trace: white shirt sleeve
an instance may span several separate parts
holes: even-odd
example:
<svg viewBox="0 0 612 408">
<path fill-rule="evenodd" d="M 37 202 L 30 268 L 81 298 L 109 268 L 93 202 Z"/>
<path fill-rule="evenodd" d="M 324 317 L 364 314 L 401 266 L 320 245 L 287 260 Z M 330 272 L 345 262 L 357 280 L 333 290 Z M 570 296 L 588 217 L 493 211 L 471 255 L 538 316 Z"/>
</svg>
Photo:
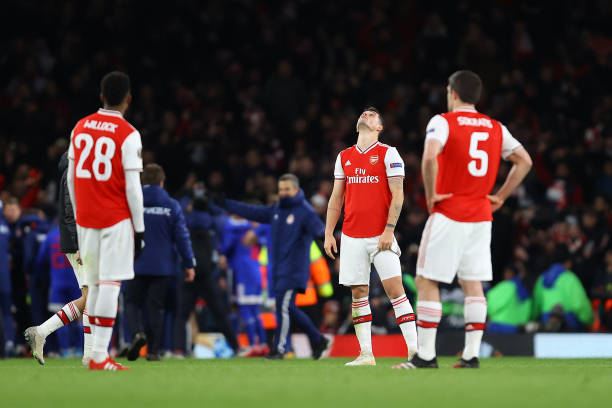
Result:
<svg viewBox="0 0 612 408">
<path fill-rule="evenodd" d="M 69 198 L 71 202 L 71 207 L 72 205 L 74 219 L 77 220 L 76 213 L 77 206 L 76 205 L 76 199 L 74 181 L 75 163 L 73 158 L 69 157 L 68 163 L 67 176 L 67 186 L 69 194 Z M 71 146 L 72 148 L 72 143 Z"/>
<path fill-rule="evenodd" d="M 446 119 L 440 115 L 435 115 L 429 122 L 426 128 L 426 136 L 425 141 L 430 140 L 436 140 L 440 142 L 444 148 L 444 146 L 446 144 L 449 134 L 449 128 L 448 123 Z"/>
<path fill-rule="evenodd" d="M 73 143 L 74 130 L 72 130 L 70 135 L 69 144 L 68 154 L 68 158 L 74 160 L 75 158 L 75 154 L 74 150 Z"/>
<path fill-rule="evenodd" d="M 145 229 L 144 218 L 143 195 L 140 178 L 140 175 L 138 171 L 130 170 L 125 170 L 126 196 L 135 233 L 136 232 L 143 232 Z"/>
<path fill-rule="evenodd" d="M 389 147 L 386 152 L 385 156 L 384 161 L 386 172 L 387 177 L 392 177 L 405 176 L 404 162 L 399 153 L 395 147 Z"/>
<path fill-rule="evenodd" d="M 124 170 L 133 170 L 142 171 L 143 167 L 142 158 L 142 146 L 141 137 L 138 131 L 134 131 L 125 139 L 121 147 L 122 151 L 122 162 Z"/>
<path fill-rule="evenodd" d="M 337 158 L 335 164 L 334 174 L 334 178 L 337 180 L 344 180 L 345 178 L 345 174 L 342 166 L 341 159 L 341 153 L 338 153 Z"/>
<path fill-rule="evenodd" d="M 502 158 L 507 161 L 507 157 L 511 155 L 518 147 L 522 146 L 520 142 L 515 139 L 504 125 L 500 125 L 502 126 Z"/>
</svg>

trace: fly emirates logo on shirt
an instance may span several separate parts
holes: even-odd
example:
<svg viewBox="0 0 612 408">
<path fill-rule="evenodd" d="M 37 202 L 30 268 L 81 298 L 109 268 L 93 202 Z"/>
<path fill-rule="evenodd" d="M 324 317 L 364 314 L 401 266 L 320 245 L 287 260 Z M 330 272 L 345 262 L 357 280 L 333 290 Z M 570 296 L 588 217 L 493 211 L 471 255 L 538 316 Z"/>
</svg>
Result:
<svg viewBox="0 0 612 408">
<path fill-rule="evenodd" d="M 379 183 L 379 176 L 375 176 L 367 175 L 366 169 L 358 168 L 354 169 L 355 175 L 346 177 L 347 181 L 347 184 L 362 184 Z"/>
</svg>

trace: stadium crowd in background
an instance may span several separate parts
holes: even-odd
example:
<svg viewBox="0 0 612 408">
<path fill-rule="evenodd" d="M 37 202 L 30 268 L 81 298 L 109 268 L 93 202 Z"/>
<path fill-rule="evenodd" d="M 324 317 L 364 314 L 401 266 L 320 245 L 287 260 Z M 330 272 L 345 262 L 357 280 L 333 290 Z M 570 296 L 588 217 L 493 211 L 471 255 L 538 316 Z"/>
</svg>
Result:
<svg viewBox="0 0 612 408">
<path fill-rule="evenodd" d="M 427 119 L 445 109 L 447 76 L 460 67 L 480 73 L 486 89 L 477 109 L 502 121 L 534 157 L 534 169 L 516 193 L 494 217 L 492 249 L 495 282 L 514 279 L 532 297 L 539 277 L 564 254 L 597 313 L 581 328 L 612 331 L 612 249 L 610 241 L 612 218 L 612 35 L 608 24 L 612 9 L 606 2 L 560 3 L 553 9 L 531 2 L 454 2 L 435 12 L 425 3 L 384 0 L 360 4 L 345 1 L 323 2 L 291 0 L 276 4 L 253 0 L 235 2 L 187 0 L 171 11 L 160 5 L 150 4 L 147 25 L 126 36 L 138 5 L 124 2 L 88 2 L 66 1 L 61 3 L 11 2 L 5 12 L 30 23 L 2 39 L 0 102 L 0 192 L 5 222 L 0 220 L 0 233 L 11 232 L 8 250 L 0 241 L 1 306 L 4 317 L 12 312 L 4 293 L 10 289 L 18 334 L 47 306 L 37 291 L 40 280 L 33 268 L 36 252 L 57 212 L 59 157 L 67 150 L 69 134 L 77 119 L 100 107 L 95 90 L 103 74 L 116 68 L 131 74 L 134 99 L 126 118 L 142 133 L 144 164 L 158 162 L 167 172 L 166 188 L 171 195 L 183 198 L 201 179 L 210 192 L 225 192 L 228 196 L 270 203 L 276 200 L 276 178 L 287 171 L 297 175 L 305 194 L 322 217 L 331 189 L 335 155 L 355 140 L 354 122 L 366 103 L 379 107 L 386 121 L 381 140 L 398 148 L 406 167 L 404 210 L 396 229 L 405 275 L 414 275 L 418 245 L 427 214 L 419 167 Z M 335 291 L 322 322 L 342 330 L 351 305 L 350 291 L 337 285 L 338 263 L 331 264 Z M 371 283 L 374 333 L 394 328 L 393 312 L 378 282 Z M 566 28 L 561 33 L 542 23 L 543 16 Z M 441 294 L 452 304 L 453 288 L 448 286 Z M 500 181 L 510 166 L 501 165 Z"/>
</svg>

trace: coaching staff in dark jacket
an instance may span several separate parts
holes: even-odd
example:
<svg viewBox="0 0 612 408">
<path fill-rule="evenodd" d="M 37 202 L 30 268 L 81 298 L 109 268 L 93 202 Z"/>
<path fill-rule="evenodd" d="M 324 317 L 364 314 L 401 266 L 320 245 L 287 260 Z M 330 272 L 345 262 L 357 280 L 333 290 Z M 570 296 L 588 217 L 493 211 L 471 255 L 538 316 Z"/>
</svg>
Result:
<svg viewBox="0 0 612 408">
<path fill-rule="evenodd" d="M 214 232 L 215 214 L 224 214 L 223 210 L 210 204 L 208 198 L 203 194 L 197 194 L 193 197 L 192 210 L 186 217 L 192 240 L 194 253 L 197 261 L 195 282 L 186 282 L 178 286 L 178 309 L 174 332 L 175 352 L 187 352 L 186 329 L 186 324 L 191 313 L 195 308 L 197 298 L 202 297 L 213 316 L 218 329 L 224 336 L 231 348 L 237 353 L 239 346 L 235 331 L 229 319 L 229 308 L 221 293 L 217 280 L 214 275 L 215 267 L 213 260 L 213 253 L 215 246 Z"/>
<path fill-rule="evenodd" d="M 134 360 L 138 358 L 141 347 L 147 344 L 147 337 L 145 333 L 142 316 L 146 303 L 146 309 L 150 330 L 150 337 L 147 361 L 157 361 L 161 359 L 159 352 L 164 323 L 164 305 L 169 288 L 175 276 L 176 266 L 176 251 L 180 256 L 185 273 L 185 281 L 193 281 L 195 274 L 195 260 L 188 231 L 180 204 L 169 196 L 163 187 L 165 178 L 164 170 L 158 164 L 148 164 L 144 169 L 142 177 L 144 206 L 145 236 L 146 245 L 141 255 L 134 263 L 135 279 L 127 282 L 126 295 L 126 311 L 129 326 L 133 336 L 133 341 L 128 350 L 128 360 Z"/>
<path fill-rule="evenodd" d="M 314 237 L 323 235 L 325 226 L 314 210 L 306 200 L 303 192 L 299 187 L 299 179 L 294 174 L 284 174 L 279 179 L 278 185 L 279 193 L 279 202 L 272 206 L 249 205 L 232 200 L 217 199 L 218 203 L 223 205 L 229 212 L 254 221 L 271 224 L 269 251 L 269 269 L 276 299 L 277 327 L 275 333 L 274 346 L 268 358 L 282 359 L 286 349 L 292 320 L 309 336 L 314 358 L 319 359 L 330 345 L 330 341 L 321 335 L 308 316 L 295 305 L 295 297 L 298 292 L 304 292 L 310 275 L 310 246 Z"/>
</svg>

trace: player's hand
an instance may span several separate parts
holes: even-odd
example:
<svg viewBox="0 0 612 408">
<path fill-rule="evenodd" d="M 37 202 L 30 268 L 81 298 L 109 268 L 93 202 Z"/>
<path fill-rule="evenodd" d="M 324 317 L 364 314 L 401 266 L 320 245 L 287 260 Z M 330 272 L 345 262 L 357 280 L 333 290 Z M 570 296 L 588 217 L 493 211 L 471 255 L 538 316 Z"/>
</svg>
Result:
<svg viewBox="0 0 612 408">
<path fill-rule="evenodd" d="M 141 254 L 145 246 L 144 235 L 144 231 L 142 232 L 135 232 L 134 237 L 134 246 L 135 244 L 134 253 L 134 259 L 137 259 Z"/>
<path fill-rule="evenodd" d="M 453 195 L 452 193 L 444 194 L 439 194 L 435 193 L 432 197 L 427 200 L 427 203 L 428 213 L 431 213 L 435 204 L 438 202 L 442 201 L 452 196 Z"/>
<path fill-rule="evenodd" d="M 83 265 L 83 263 L 80 255 L 80 251 L 78 249 L 75 254 L 76 261 L 79 265 Z"/>
<path fill-rule="evenodd" d="M 326 253 L 330 258 L 335 259 L 335 258 L 334 254 L 338 253 L 336 240 L 334 236 L 332 235 L 326 235 L 325 238 L 324 245 L 324 249 Z"/>
<path fill-rule="evenodd" d="M 487 197 L 491 203 L 491 208 L 492 212 L 496 211 L 503 206 L 504 202 L 504 200 L 500 197 L 496 195 L 487 195 Z"/>
<path fill-rule="evenodd" d="M 195 278 L 195 269 L 193 268 L 185 268 L 185 281 L 188 282 L 193 282 Z"/>
<path fill-rule="evenodd" d="M 390 229 L 385 229 L 382 235 L 380 236 L 377 248 L 378 248 L 379 251 L 390 250 L 393 243 L 394 238 L 393 231 Z"/>
</svg>

